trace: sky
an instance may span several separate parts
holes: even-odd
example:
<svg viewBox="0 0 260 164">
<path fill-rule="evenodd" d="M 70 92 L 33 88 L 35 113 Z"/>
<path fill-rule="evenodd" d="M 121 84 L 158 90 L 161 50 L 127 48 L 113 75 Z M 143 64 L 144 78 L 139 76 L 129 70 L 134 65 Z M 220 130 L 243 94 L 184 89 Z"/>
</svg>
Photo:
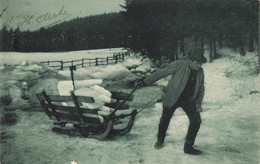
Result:
<svg viewBox="0 0 260 164">
<path fill-rule="evenodd" d="M 75 18 L 80 17 L 78 18 L 85 17 L 91 15 L 95 15 L 105 13 L 114 12 L 118 12 L 124 9 L 119 5 L 125 5 L 124 0 L 0 0 L 0 28 L 5 26 L 9 29 L 16 29 L 18 26 L 21 31 L 31 30 L 30 31 L 39 29 L 43 26 L 45 28 L 56 24 L 64 21 L 68 21 Z"/>
</svg>

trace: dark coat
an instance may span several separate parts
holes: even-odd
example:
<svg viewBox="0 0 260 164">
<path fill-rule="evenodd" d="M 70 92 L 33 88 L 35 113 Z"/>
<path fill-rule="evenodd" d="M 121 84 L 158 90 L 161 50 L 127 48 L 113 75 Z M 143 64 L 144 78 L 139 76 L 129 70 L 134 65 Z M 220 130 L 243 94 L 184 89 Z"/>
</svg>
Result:
<svg viewBox="0 0 260 164">
<path fill-rule="evenodd" d="M 171 79 L 168 84 L 165 90 L 165 93 L 163 97 L 163 103 L 164 107 L 169 108 L 173 106 L 181 95 L 186 85 L 189 78 L 190 72 L 190 60 L 178 60 L 171 63 L 170 64 L 170 65 L 163 69 L 157 71 L 146 78 L 145 77 L 144 82 L 147 86 L 152 84 L 156 81 L 160 79 L 169 75 L 172 75 Z M 199 104 L 201 104 L 202 100 L 203 100 L 205 88 L 204 87 L 204 72 L 202 68 L 198 71 L 197 75 L 197 79 L 195 87 L 194 94 L 191 96 L 190 101 L 194 101 Z"/>
</svg>

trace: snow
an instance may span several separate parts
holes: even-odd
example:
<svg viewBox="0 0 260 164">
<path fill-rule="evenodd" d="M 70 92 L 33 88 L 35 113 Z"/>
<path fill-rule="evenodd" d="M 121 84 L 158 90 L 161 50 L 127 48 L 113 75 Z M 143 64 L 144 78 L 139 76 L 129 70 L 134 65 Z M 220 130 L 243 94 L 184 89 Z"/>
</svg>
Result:
<svg viewBox="0 0 260 164">
<path fill-rule="evenodd" d="M 260 113 L 259 108 L 260 104 L 259 87 L 260 75 L 252 73 L 254 65 L 247 63 L 248 60 L 257 61 L 257 53 L 250 53 L 243 57 L 227 49 L 221 50 L 222 58 L 216 60 L 212 63 L 203 64 L 205 75 L 205 96 L 202 106 L 204 110 L 201 114 L 202 124 L 196 140 L 195 145 L 205 153 L 200 156 L 192 156 L 183 153 L 184 140 L 189 123 L 187 117 L 181 108 L 176 110 L 172 119 L 168 130 L 164 148 L 156 151 L 153 147 L 156 140 L 158 125 L 163 105 L 159 102 L 155 103 L 162 95 L 161 89 L 168 83 L 168 77 L 157 82 L 158 85 L 144 87 L 137 90 L 134 94 L 134 99 L 130 107 L 139 110 L 147 106 L 148 101 L 154 103 L 137 115 L 135 123 L 130 133 L 124 136 L 111 138 L 106 141 L 99 141 L 92 139 L 59 135 L 51 131 L 52 123 L 40 107 L 34 107 L 36 103 L 35 94 L 41 92 L 43 88 L 50 94 L 67 94 L 72 88 L 69 71 L 56 71 L 40 64 L 30 62 L 14 67 L 1 67 L 0 93 L 1 97 L 12 99 L 12 103 L 2 105 L 5 109 L 0 111 L 1 121 L 1 163 L 37 163 L 69 164 L 73 162 L 79 164 L 89 163 L 94 164 L 113 163 L 117 164 L 134 163 L 157 164 L 187 163 L 198 164 L 204 163 L 211 164 L 223 163 L 228 164 L 260 163 L 260 137 L 259 133 Z M 151 69 L 149 60 L 136 57 L 130 57 L 125 62 L 107 66 L 82 68 L 74 72 L 79 94 L 84 94 L 91 89 L 103 90 L 108 83 L 116 84 L 130 78 L 136 78 L 127 68 L 132 67 L 136 70 L 146 70 Z M 120 90 L 129 93 L 131 89 L 124 88 Z M 106 55 L 108 50 L 97 51 Z M 21 99 L 23 95 L 28 95 L 28 99 Z M 28 110 L 23 110 L 25 105 Z M 77 54 L 82 52 L 73 52 Z"/>
<path fill-rule="evenodd" d="M 90 96 L 94 98 L 95 102 L 95 103 L 88 104 L 90 103 L 84 104 L 90 109 L 97 109 L 102 107 L 107 101 L 107 103 L 111 101 L 111 93 L 107 90 L 99 86 L 102 82 L 102 79 L 92 79 L 88 80 L 75 80 L 74 83 L 75 88 L 75 92 L 74 92 L 76 96 Z M 66 80 L 68 81 L 59 81 L 57 85 L 59 95 L 71 95 L 70 92 L 74 90 L 73 87 L 72 81 L 70 80 L 71 81 Z M 64 105 L 69 105 L 65 102 L 61 103 Z M 75 104 L 71 102 L 72 106 L 73 105 Z"/>
<path fill-rule="evenodd" d="M 83 102 L 82 107 L 86 107 L 90 109 L 96 109 L 107 110 L 111 111 L 109 109 L 104 107 L 105 102 L 106 103 L 110 103 L 111 101 L 111 95 L 110 91 L 109 91 L 104 88 L 97 85 L 102 83 L 102 80 L 100 79 L 92 79 L 88 80 L 76 80 L 74 83 L 75 87 L 75 91 L 74 91 L 72 81 L 59 81 L 57 85 L 59 95 L 70 95 L 70 92 L 73 90 L 76 96 L 89 96 L 93 98 L 95 102 L 93 103 L 84 103 Z M 71 105 L 74 106 L 74 103 L 72 102 L 71 101 L 68 105 L 68 102 L 63 102 L 61 103 L 65 106 Z"/>
<path fill-rule="evenodd" d="M 3 64 L 12 65 L 19 64 L 24 61 L 28 60 L 29 61 L 40 61 L 38 62 L 51 60 L 52 61 L 58 61 L 62 60 L 64 61 L 79 60 L 83 58 L 103 58 L 109 56 L 113 56 L 114 53 L 122 52 L 126 51 L 122 48 L 113 48 L 109 49 L 105 49 L 91 50 L 87 50 L 77 51 L 75 54 L 75 51 L 65 52 L 59 52 L 51 53 L 43 52 L 31 53 L 11 52 L 0 52 L 0 65 L 5 65 Z M 73 56 L 73 58 L 70 57 Z"/>
<path fill-rule="evenodd" d="M 85 88 L 95 85 L 100 85 L 102 83 L 102 79 L 91 79 L 87 80 L 74 80 L 75 91 L 76 90 L 81 88 Z M 73 89 L 73 84 L 71 80 L 62 80 L 64 81 L 59 81 L 57 85 L 58 90 L 60 95 L 70 95 L 70 91 L 74 90 Z"/>
<path fill-rule="evenodd" d="M 74 73 L 75 78 L 79 80 L 90 79 L 105 79 L 107 80 L 114 79 L 117 77 L 126 76 L 124 75 L 130 73 L 130 71 L 120 63 L 117 63 L 119 64 L 104 66 L 97 66 L 82 68 L 78 68 Z M 59 73 L 69 78 L 70 78 L 70 70 L 63 70 L 65 71 L 60 71 Z"/>
</svg>

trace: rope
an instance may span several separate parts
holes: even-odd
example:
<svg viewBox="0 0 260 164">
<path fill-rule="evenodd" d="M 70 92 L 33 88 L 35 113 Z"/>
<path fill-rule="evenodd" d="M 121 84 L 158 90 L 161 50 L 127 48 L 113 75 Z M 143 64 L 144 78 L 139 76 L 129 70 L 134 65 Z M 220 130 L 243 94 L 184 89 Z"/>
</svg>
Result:
<svg viewBox="0 0 260 164">
<path fill-rule="evenodd" d="M 123 102 L 118 105 L 114 111 L 110 113 L 106 119 L 103 121 L 105 122 L 109 120 L 116 112 L 119 108 L 123 106 L 126 101 L 130 98 L 135 91 L 136 91 L 137 87 L 134 87 L 134 88 L 130 93 L 124 100 Z"/>
<path fill-rule="evenodd" d="M 147 109 L 156 103 L 156 101 L 154 104 L 154 100 L 158 98 L 160 95 L 159 94 L 156 96 L 141 108 L 141 110 L 140 110 L 135 114 L 138 114 L 144 110 Z M 128 114 L 126 114 L 118 116 L 115 117 L 117 118 L 124 118 L 132 115 L 132 113 Z"/>
<path fill-rule="evenodd" d="M 160 98 L 160 94 L 157 95 L 146 104 L 140 109 L 142 110 L 140 110 L 135 114 L 138 114 L 144 110 L 147 109 L 156 103 L 156 102 L 153 101 L 158 98 L 159 96 Z M 137 88 L 138 87 L 135 87 L 124 101 L 118 105 L 116 109 L 111 113 L 110 114 L 104 122 L 108 120 L 109 118 L 110 120 L 110 117 L 116 113 L 116 112 L 127 100 L 135 91 Z M 125 114 L 123 115 L 117 116 L 117 118 L 122 118 L 127 117 L 133 114 Z"/>
<path fill-rule="evenodd" d="M 146 109 L 147 109 L 156 103 L 156 102 L 153 101 L 158 98 L 160 95 L 159 93 L 157 96 L 156 96 L 146 104 L 141 108 L 142 109 L 138 111 L 137 114 L 141 112 Z"/>
</svg>

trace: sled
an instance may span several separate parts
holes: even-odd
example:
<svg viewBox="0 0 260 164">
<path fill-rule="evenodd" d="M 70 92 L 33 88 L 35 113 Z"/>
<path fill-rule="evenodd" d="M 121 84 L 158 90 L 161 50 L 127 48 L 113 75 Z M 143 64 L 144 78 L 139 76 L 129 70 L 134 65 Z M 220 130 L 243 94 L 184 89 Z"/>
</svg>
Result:
<svg viewBox="0 0 260 164">
<path fill-rule="evenodd" d="M 137 112 L 137 110 L 133 110 L 127 114 L 116 115 L 123 110 L 129 109 L 129 102 L 133 100 L 133 96 L 126 93 L 120 92 L 113 92 L 111 97 L 113 101 L 110 103 L 106 103 L 105 105 L 114 111 L 107 115 L 102 114 L 99 109 L 89 109 L 83 106 L 84 103 L 95 103 L 93 97 L 83 96 L 76 96 L 72 90 L 70 96 L 48 95 L 44 90 L 41 94 L 37 94 L 37 97 L 47 116 L 54 121 L 55 127 L 52 128 L 52 131 L 65 134 L 72 136 L 80 136 L 102 140 L 106 139 L 109 135 L 123 135 L 128 133 L 131 129 L 134 123 Z M 127 121 L 124 125 L 121 120 L 127 118 Z M 70 105 L 64 105 L 64 102 L 70 103 Z M 120 128 L 116 128 L 118 124 L 121 124 Z"/>
</svg>

